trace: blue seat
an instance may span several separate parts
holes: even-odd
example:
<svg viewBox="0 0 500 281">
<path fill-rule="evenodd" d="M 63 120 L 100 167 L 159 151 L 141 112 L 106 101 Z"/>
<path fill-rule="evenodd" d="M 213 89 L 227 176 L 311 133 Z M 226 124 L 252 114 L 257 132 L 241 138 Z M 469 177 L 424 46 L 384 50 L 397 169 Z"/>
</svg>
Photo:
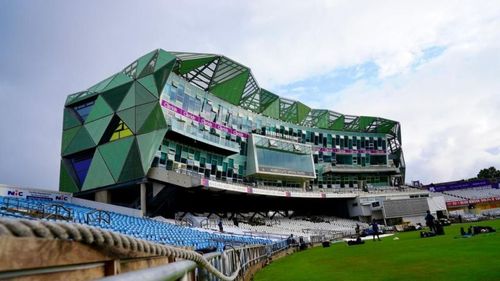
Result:
<svg viewBox="0 0 500 281">
<path fill-rule="evenodd" d="M 158 243 L 182 246 L 188 246 L 196 249 L 200 249 L 213 246 L 220 250 L 224 249 L 224 243 L 249 244 L 268 244 L 272 242 L 271 240 L 244 236 L 221 234 L 210 233 L 190 228 L 159 221 L 148 218 L 141 218 L 133 217 L 117 213 L 110 212 L 110 223 L 100 222 L 102 223 L 94 222 L 91 225 L 105 229 L 109 229 L 124 234 Z M 70 203 L 59 203 L 72 210 L 72 216 L 75 223 L 86 224 L 87 214 L 95 209 L 77 205 Z M 28 199 L 19 199 L 19 204 L 21 208 L 30 209 L 34 209 L 38 208 L 42 205 L 48 207 L 45 211 L 53 214 L 57 211 L 55 207 L 49 207 L 50 203 L 48 201 Z M 33 219 L 33 217 L 3 210 L 4 211 L 0 211 L 0 216 L 5 216 L 19 218 L 28 218 Z M 0 196 L 0 204 L 4 206 L 3 197 Z M 226 241 L 222 243 L 217 241 Z"/>
</svg>

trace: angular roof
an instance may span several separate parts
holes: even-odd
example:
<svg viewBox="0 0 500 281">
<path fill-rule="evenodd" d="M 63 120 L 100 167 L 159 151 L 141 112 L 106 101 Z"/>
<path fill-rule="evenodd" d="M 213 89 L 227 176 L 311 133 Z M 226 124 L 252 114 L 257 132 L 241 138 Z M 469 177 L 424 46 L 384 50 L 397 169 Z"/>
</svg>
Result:
<svg viewBox="0 0 500 281">
<path fill-rule="evenodd" d="M 391 134 L 399 126 L 398 122 L 378 117 L 348 115 L 325 109 L 313 109 L 300 102 L 281 97 L 259 86 L 257 81 L 249 68 L 222 55 L 178 52 L 168 52 L 177 58 L 177 63 L 174 68 L 174 72 L 186 79 L 190 83 L 232 104 L 253 112 L 283 121 L 309 127 L 313 127 L 330 130 Z"/>
<path fill-rule="evenodd" d="M 371 133 L 380 133 L 388 135 L 388 147 L 391 153 L 390 157 L 398 162 L 398 166 L 404 169 L 404 158 L 401 148 L 401 131 L 399 122 L 379 117 L 347 115 L 326 109 L 313 109 L 300 102 L 278 96 L 270 91 L 260 87 L 250 68 L 222 55 L 214 54 L 175 52 L 167 52 L 176 57 L 177 61 L 173 71 L 194 85 L 234 105 L 239 106 L 247 110 L 279 120 L 303 126 L 329 130 Z"/>
<path fill-rule="evenodd" d="M 134 119 L 130 113 L 125 111 L 129 104 L 140 104 L 153 102 L 159 98 L 171 69 L 175 73 L 194 85 L 232 104 L 255 113 L 286 122 L 308 127 L 324 129 L 328 130 L 387 134 L 388 146 L 391 158 L 402 163 L 400 167 L 404 167 L 404 160 L 401 148 L 401 134 L 399 122 L 377 117 L 348 115 L 325 109 L 314 109 L 309 107 L 301 102 L 278 96 L 270 91 L 260 87 L 250 68 L 222 55 L 178 52 L 168 52 L 161 49 L 157 49 L 137 59 L 118 73 L 100 82 L 86 90 L 68 96 L 65 106 L 73 106 L 83 102 L 94 96 L 100 96 L 95 105 L 104 104 L 100 99 L 104 99 L 110 108 L 96 106 L 96 112 L 90 112 L 89 120 L 96 119 L 96 113 L 100 116 L 114 112 L 122 112 L 120 117 L 125 122 Z M 65 128 L 78 123 L 69 114 L 65 114 Z M 132 83 L 135 89 L 128 99 L 124 98 Z M 99 132 L 101 127 L 96 125 L 92 130 Z M 137 129 L 133 124 L 128 124 L 132 130 Z M 73 131 L 71 136 L 79 132 Z"/>
</svg>

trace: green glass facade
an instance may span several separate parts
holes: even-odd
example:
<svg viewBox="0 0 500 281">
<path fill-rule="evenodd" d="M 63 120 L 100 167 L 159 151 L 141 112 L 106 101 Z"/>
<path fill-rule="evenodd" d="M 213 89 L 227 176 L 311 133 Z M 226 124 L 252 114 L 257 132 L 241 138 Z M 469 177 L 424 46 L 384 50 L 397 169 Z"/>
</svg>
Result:
<svg viewBox="0 0 500 281">
<path fill-rule="evenodd" d="M 388 185 L 394 176 L 403 181 L 405 168 L 401 145 L 400 127 L 398 122 L 376 117 L 342 115 L 333 111 L 312 109 L 299 102 L 285 99 L 259 87 L 249 68 L 220 55 L 181 53 L 156 50 L 137 60 L 118 73 L 84 91 L 68 96 L 65 106 L 61 154 L 60 190 L 78 192 L 143 181 L 151 167 L 161 167 L 169 170 L 186 169 L 218 180 L 246 182 L 258 180 L 288 182 L 292 185 L 307 180 L 319 185 L 351 185 L 360 179 L 375 185 Z M 283 181 L 274 173 L 258 172 L 258 166 L 272 165 L 274 171 L 283 171 Z M 249 139 L 265 139 L 266 148 Z M 290 162 L 294 159 L 304 161 L 302 166 Z M 301 167 L 309 173 L 301 179 Z M 263 149 L 273 151 L 266 154 Z M 286 177 L 295 174 L 296 178 Z"/>
</svg>

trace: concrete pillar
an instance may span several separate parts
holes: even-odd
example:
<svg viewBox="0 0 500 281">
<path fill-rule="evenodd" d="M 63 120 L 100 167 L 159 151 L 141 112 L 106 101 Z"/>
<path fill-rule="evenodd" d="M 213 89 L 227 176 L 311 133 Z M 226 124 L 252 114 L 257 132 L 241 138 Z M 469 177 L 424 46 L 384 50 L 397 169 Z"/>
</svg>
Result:
<svg viewBox="0 0 500 281">
<path fill-rule="evenodd" d="M 145 183 L 141 183 L 140 188 L 140 200 L 141 212 L 142 216 L 145 216 L 146 214 L 146 185 Z"/>
<path fill-rule="evenodd" d="M 111 195 L 109 191 L 107 190 L 103 190 L 95 193 L 95 200 L 96 202 L 107 203 L 111 203 Z"/>
</svg>

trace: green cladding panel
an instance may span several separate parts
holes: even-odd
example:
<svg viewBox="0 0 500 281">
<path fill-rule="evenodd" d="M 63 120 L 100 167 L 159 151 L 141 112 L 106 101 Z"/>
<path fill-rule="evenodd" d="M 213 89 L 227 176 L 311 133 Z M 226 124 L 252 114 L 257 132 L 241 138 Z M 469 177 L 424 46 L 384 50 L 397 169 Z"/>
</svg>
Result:
<svg viewBox="0 0 500 281">
<path fill-rule="evenodd" d="M 117 113 L 117 114 L 120 118 L 127 126 L 133 133 L 136 133 L 136 109 L 134 108 L 131 108 L 124 110 Z"/>
<path fill-rule="evenodd" d="M 117 111 L 121 111 L 126 109 L 135 107 L 136 97 L 135 84 L 137 84 L 135 81 L 133 84 L 122 101 L 120 105 L 117 110 Z"/>
<path fill-rule="evenodd" d="M 259 113 L 263 111 L 267 108 L 268 108 L 270 104 L 271 104 L 277 100 L 279 100 L 279 96 L 276 95 L 262 88 L 259 94 L 259 105 L 260 103 L 259 109 Z M 279 103 L 278 105 L 278 117 L 279 115 Z"/>
<path fill-rule="evenodd" d="M 156 97 L 159 97 L 160 90 L 157 86 L 155 82 L 154 77 L 153 75 L 149 75 L 139 79 L 138 81 L 147 91 Z"/>
<path fill-rule="evenodd" d="M 159 51 L 158 49 L 158 56 L 154 69 L 155 73 L 162 68 L 163 68 L 167 65 L 172 65 L 172 68 L 176 60 L 176 57 L 170 53 L 160 49 Z"/>
<path fill-rule="evenodd" d="M 65 149 L 63 153 L 63 157 L 64 156 L 82 151 L 91 148 L 95 146 L 95 144 L 85 127 L 81 126 L 76 134 L 72 139 L 70 143 Z"/>
<path fill-rule="evenodd" d="M 249 71 L 247 70 L 235 76 L 235 77 L 228 80 L 215 85 L 210 90 L 211 93 L 218 97 L 231 103 L 238 106 L 249 76 Z"/>
<path fill-rule="evenodd" d="M 139 178 L 145 176 L 145 173 L 142 167 L 140 154 L 139 149 L 135 137 L 128 154 L 119 178 L 119 182 L 125 182 L 130 180 Z"/>
<path fill-rule="evenodd" d="M 146 103 L 157 102 L 158 98 L 148 90 L 139 82 L 134 82 L 125 96 L 117 110 L 118 112 L 141 105 Z"/>
<path fill-rule="evenodd" d="M 72 141 L 75 136 L 80 129 L 80 127 L 76 127 L 63 131 L 62 142 L 61 149 L 61 153 L 65 153 L 64 152 Z"/>
<path fill-rule="evenodd" d="M 100 142 L 103 135 L 105 131 L 109 125 L 112 119 L 113 115 L 109 115 L 104 117 L 86 124 L 85 123 L 85 127 L 87 131 L 91 137 L 94 143 L 97 144 Z"/>
<path fill-rule="evenodd" d="M 141 161 L 143 169 L 144 174 L 146 174 L 150 167 L 154 156 L 164 137 L 167 129 L 159 130 L 137 136 L 137 142 L 141 157 Z"/>
<path fill-rule="evenodd" d="M 160 68 L 153 74 L 156 86 L 156 87 L 159 91 L 159 94 L 163 89 L 164 87 L 168 77 L 174 66 L 176 61 L 172 60 L 171 62 Z"/>
<path fill-rule="evenodd" d="M 82 187 L 82 191 L 85 190 L 91 189 L 96 186 L 105 186 L 110 185 L 116 183 L 112 176 L 103 158 L 97 149 L 93 158 L 87 175 L 84 183 Z"/>
<path fill-rule="evenodd" d="M 96 99 L 95 103 L 86 119 L 86 122 L 89 123 L 93 121 L 113 114 L 113 110 L 109 105 L 104 99 L 101 95 Z"/>
<path fill-rule="evenodd" d="M 359 125 L 359 130 L 362 131 L 366 130 L 366 129 L 375 119 L 376 118 L 372 117 L 361 116 L 360 118 L 359 116 L 359 120 L 358 127 Z"/>
<path fill-rule="evenodd" d="M 117 140 L 100 146 L 98 149 L 114 179 L 118 181 L 121 172 L 125 163 L 127 156 L 134 141 L 134 137 L 131 136 L 126 138 Z"/>
<path fill-rule="evenodd" d="M 344 123 L 345 117 L 342 115 L 333 121 L 330 126 L 330 129 L 334 130 L 338 130 L 340 131 L 344 129 Z"/>
<path fill-rule="evenodd" d="M 62 161 L 60 173 L 60 189 L 65 191 L 74 192 L 93 189 L 136 179 L 140 180 L 148 171 L 157 148 L 165 135 L 167 126 L 159 102 L 159 96 L 176 62 L 176 58 L 171 54 L 162 50 L 156 50 L 137 60 L 124 70 L 94 85 L 87 91 L 76 93 L 68 97 L 64 114 L 63 132 L 61 149 Z M 85 181 L 81 184 L 71 163 L 72 159 L 79 159 L 85 153 L 92 153 L 87 174 Z M 82 102 L 96 100 L 83 125 L 71 107 L 78 102 Z M 111 137 L 116 127 L 116 120 L 120 120 L 131 130 L 132 135 L 116 139 Z"/>
<path fill-rule="evenodd" d="M 133 81 L 131 78 L 126 75 L 122 73 L 119 73 L 112 77 L 114 78 L 109 82 L 109 84 L 104 87 L 101 91 L 102 92 L 112 89 L 116 88 L 119 86 L 129 83 Z"/>
<path fill-rule="evenodd" d="M 75 112 L 70 108 L 65 108 L 64 112 L 63 123 L 63 129 L 65 130 L 81 125 L 81 123 Z"/>
<path fill-rule="evenodd" d="M 155 56 L 158 53 L 155 51 L 153 51 L 143 56 L 137 60 L 137 64 L 136 71 L 138 74 L 142 74 L 142 73 L 147 66 L 148 66 L 151 61 Z"/>
<path fill-rule="evenodd" d="M 139 128 L 139 129 L 143 127 L 145 123 L 157 104 L 159 103 L 155 102 L 150 102 L 152 103 L 143 104 L 136 107 L 136 127 Z"/>
<path fill-rule="evenodd" d="M 297 102 L 297 123 L 301 123 L 307 116 L 311 110 L 312 109 L 303 104 L 299 102 Z"/>
<path fill-rule="evenodd" d="M 152 102 L 158 100 L 158 98 L 150 91 L 146 88 L 140 83 L 135 83 L 135 99 L 136 105 L 139 105 Z"/>
<path fill-rule="evenodd" d="M 105 92 L 101 93 L 102 96 L 113 110 L 116 111 L 128 92 L 132 84 L 133 83 L 127 83 L 116 88 L 110 89 Z"/>
<path fill-rule="evenodd" d="M 277 98 L 267 106 L 262 112 L 263 115 L 267 116 L 272 118 L 279 119 L 280 115 L 280 100 L 281 99 Z"/>
<path fill-rule="evenodd" d="M 209 56 L 207 57 L 197 58 L 189 60 L 182 60 L 178 72 L 181 74 L 185 74 L 199 67 L 210 63 L 216 59 L 216 56 Z"/>
<path fill-rule="evenodd" d="M 392 121 L 386 120 L 385 119 L 379 127 L 378 125 L 377 131 L 381 133 L 390 133 L 390 131 L 399 123 Z"/>
<path fill-rule="evenodd" d="M 328 129 L 329 125 L 328 111 L 324 110 L 326 111 L 319 116 L 318 117 L 316 122 L 316 126 L 323 129 Z"/>
<path fill-rule="evenodd" d="M 163 113 L 159 104 L 155 102 L 155 105 L 148 117 L 140 128 L 138 133 L 141 134 L 149 133 L 149 132 L 157 130 L 166 128 L 167 126 Z"/>
<path fill-rule="evenodd" d="M 59 179 L 60 186 L 60 190 L 66 192 L 78 192 L 78 186 L 70 175 L 69 171 L 64 162 L 64 161 L 61 160 L 60 169 L 60 181 Z"/>
<path fill-rule="evenodd" d="M 88 89 L 89 92 L 99 92 L 107 86 L 115 76 L 114 74 L 113 76 L 109 77 L 102 81 L 96 84 Z"/>
</svg>

